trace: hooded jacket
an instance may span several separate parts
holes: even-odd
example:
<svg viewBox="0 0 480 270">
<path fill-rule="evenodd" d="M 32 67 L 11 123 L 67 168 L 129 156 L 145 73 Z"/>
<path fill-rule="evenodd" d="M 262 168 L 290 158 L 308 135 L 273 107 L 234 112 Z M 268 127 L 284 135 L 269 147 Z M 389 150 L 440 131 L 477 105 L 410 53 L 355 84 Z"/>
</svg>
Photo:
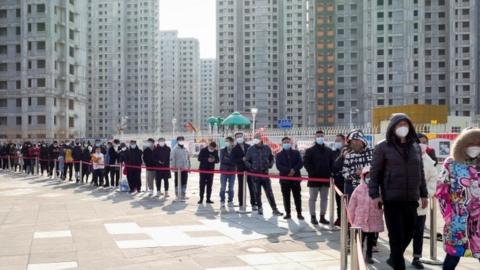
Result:
<svg viewBox="0 0 480 270">
<path fill-rule="evenodd" d="M 472 256 L 480 259 L 480 156 L 473 159 L 466 155 L 466 148 L 473 145 L 480 145 L 480 128 L 465 131 L 457 138 L 452 148 L 451 157 L 444 162 L 442 171 L 437 188 L 436 196 L 438 199 L 442 215 L 445 221 L 444 232 L 444 248 L 447 253 L 454 256 Z"/>
<path fill-rule="evenodd" d="M 387 129 L 386 140 L 380 142 L 375 148 L 372 161 L 371 173 L 371 180 L 369 183 L 369 194 L 373 199 L 380 197 L 380 189 L 384 201 L 402 201 L 417 202 L 420 198 L 427 198 L 428 194 L 426 184 L 422 159 L 422 155 L 415 129 L 411 121 L 408 116 L 402 113 L 397 113 L 392 116 Z M 406 121 L 409 126 L 409 132 L 406 137 L 406 143 L 402 145 L 395 132 L 395 126 L 402 121 Z"/>
</svg>

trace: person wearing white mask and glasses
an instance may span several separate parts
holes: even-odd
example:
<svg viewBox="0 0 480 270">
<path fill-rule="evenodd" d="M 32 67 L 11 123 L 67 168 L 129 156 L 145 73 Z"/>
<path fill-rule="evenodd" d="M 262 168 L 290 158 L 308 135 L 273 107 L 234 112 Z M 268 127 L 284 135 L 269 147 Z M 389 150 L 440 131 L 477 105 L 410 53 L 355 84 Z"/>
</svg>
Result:
<svg viewBox="0 0 480 270">
<path fill-rule="evenodd" d="M 127 178 L 130 188 L 130 194 L 134 195 L 141 192 L 141 170 L 140 166 L 142 166 L 142 152 L 137 145 L 135 140 L 130 140 L 130 147 L 126 153 L 126 159 L 125 163 L 127 172 Z"/>
<path fill-rule="evenodd" d="M 413 238 L 417 216 L 417 211 L 419 199 L 424 210 L 428 204 L 428 195 L 421 150 L 415 129 L 409 117 L 402 113 L 396 113 L 391 116 L 386 135 L 386 139 L 376 145 L 374 152 L 370 174 L 371 178 L 369 185 L 369 195 L 373 200 L 383 201 L 385 219 L 388 231 L 390 250 L 390 257 L 386 262 L 394 269 L 405 269 L 404 252 Z"/>
<path fill-rule="evenodd" d="M 157 165 L 155 161 L 153 156 L 154 150 L 154 140 L 150 137 L 147 141 L 146 146 L 143 152 L 143 161 L 146 167 L 146 175 L 147 185 L 149 192 L 149 196 L 153 196 L 154 194 L 154 181 L 156 174 L 155 168 Z"/>
</svg>

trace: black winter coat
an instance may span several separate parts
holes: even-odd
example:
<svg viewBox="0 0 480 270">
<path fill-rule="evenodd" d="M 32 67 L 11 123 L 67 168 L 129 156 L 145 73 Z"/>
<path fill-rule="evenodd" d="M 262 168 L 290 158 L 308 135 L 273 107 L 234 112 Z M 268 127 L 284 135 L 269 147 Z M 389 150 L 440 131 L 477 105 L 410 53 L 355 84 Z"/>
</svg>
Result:
<svg viewBox="0 0 480 270">
<path fill-rule="evenodd" d="M 233 148 L 229 153 L 227 147 L 224 148 L 220 150 L 220 170 L 225 171 L 235 171 L 236 167 L 236 162 L 233 157 Z"/>
<path fill-rule="evenodd" d="M 219 158 L 217 149 L 212 152 L 208 151 L 208 147 L 204 147 L 200 152 L 198 156 L 198 161 L 200 162 L 199 169 L 202 170 L 214 170 L 215 168 L 215 164 L 219 162 Z M 213 157 L 214 161 L 209 163 L 208 159 Z"/>
<path fill-rule="evenodd" d="M 114 147 L 110 147 L 109 149 L 108 147 L 109 164 L 110 165 L 118 164 L 119 162 L 119 152 L 116 151 Z"/>
<path fill-rule="evenodd" d="M 170 166 L 170 155 L 171 151 L 170 147 L 166 146 L 162 146 L 164 147 L 159 146 L 155 147 L 153 151 L 153 159 L 156 163 L 156 167 L 169 168 Z M 170 178 L 172 173 L 168 170 L 160 170 L 158 171 L 157 172 L 157 176 L 161 178 Z"/>
<path fill-rule="evenodd" d="M 315 145 L 307 149 L 305 153 L 304 160 L 304 165 L 308 173 L 309 177 L 316 178 L 325 178 L 329 179 L 331 177 L 334 170 L 334 159 L 335 157 L 333 151 L 325 145 L 321 145 L 315 144 Z M 308 181 L 307 187 L 316 187 L 329 186 L 329 183 L 325 183 L 310 181 Z"/>
<path fill-rule="evenodd" d="M 420 197 L 427 198 L 428 194 L 426 187 L 421 150 L 418 144 L 414 127 L 409 118 L 403 114 L 397 114 L 391 120 L 387 129 L 386 140 L 382 141 L 375 147 L 373 157 L 370 173 L 369 192 L 370 197 L 375 198 L 380 197 L 380 189 L 383 201 L 402 201 L 417 202 Z M 402 146 L 394 132 L 395 125 L 403 120 L 408 121 L 410 133 L 407 137 L 407 142 Z"/>
<path fill-rule="evenodd" d="M 146 169 L 149 171 L 154 171 L 153 167 L 157 167 L 158 164 L 154 161 L 153 151 L 154 150 L 148 147 L 144 149 L 143 154 L 143 162 L 146 164 L 144 165 L 153 169 Z"/>
<path fill-rule="evenodd" d="M 74 146 L 73 150 L 72 151 L 72 156 L 75 161 L 77 161 L 81 160 L 82 154 L 82 150 L 80 146 Z"/>
<path fill-rule="evenodd" d="M 246 171 L 248 169 L 247 168 L 243 160 L 244 156 L 245 157 L 247 150 L 251 147 L 250 145 L 245 143 L 244 146 L 244 150 L 242 150 L 242 147 L 238 144 L 236 144 L 232 150 L 232 158 L 236 164 L 236 170 L 240 172 Z"/>
<path fill-rule="evenodd" d="M 127 165 L 140 166 L 142 165 L 142 152 L 138 147 L 136 148 L 131 148 L 126 151 L 126 160 L 125 162 Z M 127 170 L 131 169 L 132 168 L 128 168 Z"/>
<path fill-rule="evenodd" d="M 283 150 L 277 154 L 275 159 L 276 161 L 276 166 L 279 171 L 280 176 L 288 176 L 292 168 L 296 172 L 291 177 L 298 177 L 302 175 L 300 171 L 303 166 L 303 163 L 301 157 L 300 152 L 296 150 Z M 298 181 L 292 180 L 284 180 L 280 179 L 280 183 L 283 184 L 296 182 Z"/>
</svg>

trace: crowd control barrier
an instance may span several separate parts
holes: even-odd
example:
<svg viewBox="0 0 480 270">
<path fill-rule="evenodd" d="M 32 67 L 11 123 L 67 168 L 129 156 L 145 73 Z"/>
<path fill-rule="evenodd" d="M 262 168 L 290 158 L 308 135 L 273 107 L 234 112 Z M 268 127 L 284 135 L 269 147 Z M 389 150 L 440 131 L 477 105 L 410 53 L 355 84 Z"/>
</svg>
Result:
<svg viewBox="0 0 480 270">
<path fill-rule="evenodd" d="M 340 270 L 348 270 L 348 256 L 350 252 L 350 269 L 357 270 L 362 270 L 367 269 L 364 260 L 362 248 L 361 228 L 349 227 L 352 222 L 348 214 L 348 196 L 336 187 L 332 178 L 311 178 L 303 176 L 297 177 L 282 176 L 274 174 L 267 174 L 244 171 L 243 172 L 233 171 L 212 170 L 186 169 L 170 167 L 148 167 L 143 165 L 139 166 L 121 163 L 114 165 L 104 165 L 111 167 L 119 167 L 121 172 L 130 168 L 167 171 L 170 171 L 177 174 L 178 180 L 175 202 L 185 202 L 185 198 L 182 196 L 181 173 L 186 172 L 214 174 L 223 174 L 234 175 L 243 174 L 243 203 L 238 212 L 242 214 L 250 213 L 247 209 L 247 177 L 250 176 L 260 178 L 279 179 L 293 181 L 312 181 L 330 184 L 329 195 L 329 206 L 328 204 L 330 222 L 329 227 L 330 230 L 338 230 L 334 224 L 335 200 L 336 193 L 341 197 L 340 236 Z M 45 161 L 49 163 L 53 162 L 54 166 L 52 176 L 53 179 L 58 179 L 58 160 L 42 159 L 35 157 L 1 156 L 0 159 L 0 170 L 4 169 L 4 162 L 8 162 L 5 167 L 7 171 L 15 171 L 12 161 L 25 160 L 29 159 L 34 160 L 34 174 L 41 175 L 40 162 Z M 436 199 L 430 199 L 430 258 L 421 260 L 427 264 L 441 264 L 442 262 L 437 259 L 436 219 L 437 207 Z M 80 175 L 83 175 L 84 164 L 93 165 L 91 162 L 79 161 L 73 161 L 72 163 L 80 163 L 79 169 Z"/>
</svg>

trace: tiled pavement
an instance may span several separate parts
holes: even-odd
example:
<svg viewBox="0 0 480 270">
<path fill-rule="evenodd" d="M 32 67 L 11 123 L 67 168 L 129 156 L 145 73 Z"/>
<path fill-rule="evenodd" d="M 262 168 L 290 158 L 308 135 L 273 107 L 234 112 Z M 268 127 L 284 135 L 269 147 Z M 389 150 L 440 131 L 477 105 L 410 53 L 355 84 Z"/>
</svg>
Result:
<svg viewBox="0 0 480 270">
<path fill-rule="evenodd" d="M 0 270 L 29 269 L 33 270 L 76 269 L 200 269 L 233 270 L 256 269 L 339 269 L 339 231 L 330 231 L 325 227 L 315 227 L 295 219 L 288 221 L 272 216 L 267 205 L 263 217 L 256 214 L 239 215 L 234 208 L 220 209 L 218 202 L 218 178 L 215 181 L 213 198 L 216 204 L 200 206 L 196 204 L 198 194 L 197 175 L 190 175 L 188 194 L 190 198 L 186 203 L 173 202 L 173 197 L 166 200 L 144 194 L 134 196 L 106 189 L 95 190 L 88 185 L 77 185 L 71 182 L 61 183 L 39 176 L 28 176 L 0 171 Z M 376 263 L 370 269 L 388 269 L 384 262 L 388 252 L 386 235 L 382 234 L 380 240 L 380 253 L 375 254 Z M 471 259 L 463 259 L 458 269 L 479 269 L 478 261 Z M 283 209 L 278 183 L 273 181 L 275 195 L 279 209 Z M 307 216 L 307 190 L 304 183 L 303 199 L 305 216 Z M 411 260 L 411 248 L 405 258 Z M 444 253 L 439 246 L 439 256 L 443 257 Z M 425 244 L 425 254 L 429 249 L 427 240 Z M 437 266 L 426 269 L 441 269 Z"/>
</svg>

